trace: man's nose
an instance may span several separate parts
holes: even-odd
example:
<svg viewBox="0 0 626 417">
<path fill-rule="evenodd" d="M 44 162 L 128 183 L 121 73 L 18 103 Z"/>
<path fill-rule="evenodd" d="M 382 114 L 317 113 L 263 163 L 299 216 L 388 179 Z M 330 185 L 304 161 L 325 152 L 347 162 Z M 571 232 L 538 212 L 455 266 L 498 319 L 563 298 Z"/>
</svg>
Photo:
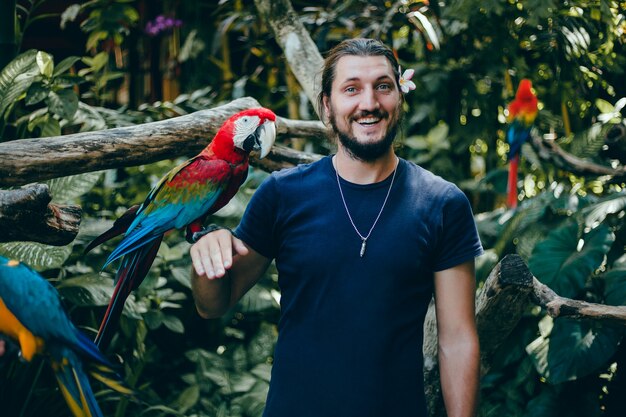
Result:
<svg viewBox="0 0 626 417">
<path fill-rule="evenodd" d="M 371 111 L 379 108 L 380 105 L 377 99 L 375 92 L 373 88 L 367 88 L 363 90 L 363 92 L 359 105 L 360 110 L 364 110 Z"/>
</svg>

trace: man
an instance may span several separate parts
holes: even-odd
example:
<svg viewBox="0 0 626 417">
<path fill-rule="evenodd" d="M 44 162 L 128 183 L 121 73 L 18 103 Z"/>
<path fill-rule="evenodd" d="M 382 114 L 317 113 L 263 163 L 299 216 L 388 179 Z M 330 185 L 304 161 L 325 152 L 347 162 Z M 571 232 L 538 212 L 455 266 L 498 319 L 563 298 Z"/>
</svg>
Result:
<svg viewBox="0 0 626 417">
<path fill-rule="evenodd" d="M 275 258 L 281 291 L 281 317 L 265 417 L 343 417 L 426 416 L 422 367 L 423 318 L 434 290 L 437 309 L 440 369 L 443 391 L 448 417 L 475 416 L 478 389 L 479 351 L 474 319 L 474 257 L 482 252 L 469 204 L 460 189 L 423 169 L 396 156 L 392 145 L 401 118 L 403 98 L 399 88 L 399 66 L 391 50 L 376 40 L 356 39 L 342 42 L 327 55 L 322 76 L 321 108 L 338 142 L 338 152 L 315 163 L 274 173 L 257 189 L 236 232 L 237 238 L 225 229 L 210 233 L 193 245 L 190 251 L 195 272 L 192 282 L 197 309 L 202 317 L 219 317 L 251 288 Z"/>
</svg>

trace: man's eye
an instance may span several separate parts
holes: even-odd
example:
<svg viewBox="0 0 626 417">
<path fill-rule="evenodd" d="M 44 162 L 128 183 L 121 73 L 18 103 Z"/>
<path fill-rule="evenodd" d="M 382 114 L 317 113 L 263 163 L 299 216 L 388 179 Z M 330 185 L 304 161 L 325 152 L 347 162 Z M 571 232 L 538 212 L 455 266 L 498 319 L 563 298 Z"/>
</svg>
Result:
<svg viewBox="0 0 626 417">
<path fill-rule="evenodd" d="M 377 87 L 381 90 L 389 90 L 391 88 L 389 84 L 381 84 Z"/>
<path fill-rule="evenodd" d="M 355 87 L 347 87 L 345 90 L 345 92 L 350 93 L 355 93 L 357 91 Z"/>
</svg>

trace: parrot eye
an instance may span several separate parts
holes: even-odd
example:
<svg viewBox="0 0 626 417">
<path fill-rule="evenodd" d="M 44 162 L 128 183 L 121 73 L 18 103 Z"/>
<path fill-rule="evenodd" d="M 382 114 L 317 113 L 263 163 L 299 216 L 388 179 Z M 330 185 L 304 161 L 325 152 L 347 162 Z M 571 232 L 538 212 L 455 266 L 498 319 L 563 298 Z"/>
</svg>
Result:
<svg viewBox="0 0 626 417">
<path fill-rule="evenodd" d="M 245 117 L 242 119 L 244 123 L 248 123 L 249 120 L 248 117 Z"/>
</svg>

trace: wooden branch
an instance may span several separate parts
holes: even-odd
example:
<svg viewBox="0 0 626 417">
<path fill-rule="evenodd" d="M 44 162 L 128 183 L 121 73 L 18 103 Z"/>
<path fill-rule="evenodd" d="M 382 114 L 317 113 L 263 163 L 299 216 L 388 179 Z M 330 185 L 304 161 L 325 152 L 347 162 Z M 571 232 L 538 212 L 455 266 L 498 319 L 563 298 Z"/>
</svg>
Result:
<svg viewBox="0 0 626 417">
<path fill-rule="evenodd" d="M 553 140 L 548 140 L 544 139 L 535 133 L 532 133 L 530 143 L 541 159 L 542 159 L 562 170 L 583 176 L 612 176 L 614 181 L 626 180 L 626 166 L 623 165 L 615 168 L 595 163 L 575 156 L 565 151 Z"/>
<path fill-rule="evenodd" d="M 44 184 L 34 184 L 24 188 L 12 190 L 0 190 L 0 242 L 21 241 L 32 241 L 52 245 L 63 246 L 69 244 L 77 235 L 81 218 L 81 208 L 77 206 L 69 206 L 52 204 L 48 186 Z"/>
<path fill-rule="evenodd" d="M 126 127 L 47 138 L 25 139 L 0 143 L 0 187 L 21 185 L 63 176 L 107 169 L 140 165 L 181 156 L 192 156 L 198 153 L 207 145 L 224 121 L 238 111 L 253 107 L 259 107 L 259 103 L 252 98 L 242 98 L 225 105 L 161 121 Z M 295 137 L 318 141 L 325 140 L 327 130 L 321 122 L 309 121 L 300 121 L 278 118 L 277 123 L 278 138 Z M 307 158 L 316 159 L 316 155 L 300 156 L 285 149 L 276 149 L 262 166 L 292 166 Z M 275 165 L 271 159 L 276 159 Z"/>
<path fill-rule="evenodd" d="M 533 290 L 532 294 L 534 302 L 544 308 L 552 318 L 567 317 L 577 319 L 583 319 L 600 320 L 619 325 L 626 326 L 626 306 L 613 306 L 586 302 L 562 297 L 558 295 L 551 289 L 537 279 L 533 277 Z"/>
<path fill-rule="evenodd" d="M 323 66 L 323 59 L 316 45 L 311 38 L 308 32 L 301 22 L 299 17 L 293 8 L 289 0 L 254 0 L 255 5 L 261 17 L 269 23 L 273 31 L 276 40 L 283 50 L 289 66 L 312 104 L 317 113 L 317 98 L 321 89 L 321 73 Z"/>
<path fill-rule="evenodd" d="M 267 172 L 271 172 L 301 164 L 305 164 L 314 162 L 322 157 L 321 155 L 313 154 L 297 151 L 287 147 L 279 145 L 274 145 L 269 155 L 263 159 L 252 159 L 250 164 Z"/>
</svg>

